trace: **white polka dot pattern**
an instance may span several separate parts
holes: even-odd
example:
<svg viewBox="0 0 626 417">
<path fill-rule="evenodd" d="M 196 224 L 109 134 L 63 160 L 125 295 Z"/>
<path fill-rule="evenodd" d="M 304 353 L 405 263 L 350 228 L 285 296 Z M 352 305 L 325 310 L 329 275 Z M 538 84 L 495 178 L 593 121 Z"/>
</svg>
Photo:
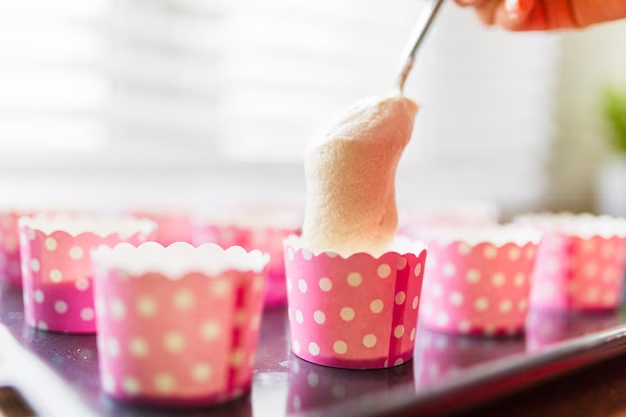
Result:
<svg viewBox="0 0 626 417">
<path fill-rule="evenodd" d="M 60 231 L 47 235 L 24 224 L 21 231 L 26 238 L 22 239 L 23 271 L 25 278 L 24 295 L 30 301 L 25 304 L 25 321 L 34 326 L 44 322 L 47 330 L 68 333 L 95 333 L 96 326 L 92 284 L 93 268 L 89 254 L 91 250 L 102 245 L 110 246 L 122 242 L 128 242 L 137 245 L 151 237 L 139 233 L 123 238 L 115 234 L 103 237 L 90 233 L 84 233 L 76 236 Z M 118 313 L 118 309 L 112 308 L 113 313 Z M 122 386 L 121 380 L 118 386 Z"/>
<path fill-rule="evenodd" d="M 347 277 L 348 284 L 353 287 L 356 287 L 360 286 L 363 280 L 361 275 L 357 272 L 351 272 Z"/>
<path fill-rule="evenodd" d="M 314 321 L 318 324 L 323 324 L 326 322 L 326 318 L 325 314 L 321 311 L 317 310 L 319 311 L 315 311 L 313 317 L 314 317 Z"/>
<path fill-rule="evenodd" d="M 20 265 L 20 258 L 18 222 L 18 219 L 21 215 L 29 213 L 21 213 L 10 211 L 0 211 L 0 279 L 15 287 L 20 288 L 22 285 L 22 273 Z"/>
<path fill-rule="evenodd" d="M 311 257 L 305 256 L 301 249 L 293 250 L 293 257 L 286 256 L 286 278 L 297 284 L 300 291 L 288 292 L 289 305 L 294 315 L 290 323 L 293 352 L 307 361 L 320 364 L 345 368 L 382 368 L 386 359 L 388 363 L 404 363 L 412 357 L 415 335 L 411 330 L 415 329 L 422 283 L 423 265 L 427 263 L 425 251 L 418 257 L 411 255 L 386 254 L 377 259 L 365 254 L 358 254 L 348 258 L 336 256 L 330 257 L 323 253 Z M 393 357 L 389 357 L 389 352 L 396 352 Z M 303 314 L 300 322 L 298 311 Z"/>
<path fill-rule="evenodd" d="M 427 262 L 426 282 L 422 298 L 420 311 L 423 322 L 426 326 L 451 333 L 494 335 L 507 334 L 512 327 L 518 331 L 523 328 L 526 312 L 517 307 L 521 303 L 527 303 L 530 285 L 526 277 L 531 273 L 534 261 L 532 257 L 522 256 L 536 245 L 530 243 L 523 247 L 510 243 L 500 247 L 485 243 L 471 245 L 465 242 L 454 242 L 446 245 L 433 244 L 429 245 L 429 256 L 434 256 L 439 262 L 433 265 Z"/>
<path fill-rule="evenodd" d="M 626 238 L 615 237 L 605 238 L 598 236 L 590 238 L 582 238 L 575 236 L 564 236 L 546 233 L 538 249 L 535 269 L 532 274 L 533 283 L 530 300 L 531 305 L 542 309 L 586 311 L 613 310 L 620 304 L 623 288 L 625 264 L 622 253 L 626 253 Z"/>
<path fill-rule="evenodd" d="M 218 403 L 243 394 L 250 387 L 263 303 L 263 291 L 258 291 L 258 275 L 252 272 L 242 273 L 227 272 L 222 276 L 208 278 L 199 274 L 193 274 L 174 280 L 155 274 L 128 278 L 118 275 L 117 270 L 99 271 L 95 281 L 96 291 L 106 302 L 105 314 L 97 316 L 99 346 L 102 374 L 114 380 L 108 394 L 123 401 L 138 395 L 149 400 L 162 401 L 173 396 L 189 398 L 203 405 Z M 296 309 L 292 316 L 303 326 L 313 322 L 313 318 Z M 292 345 L 293 350 L 314 349 L 308 343 L 304 346 L 294 339 Z M 216 286 L 208 283 L 227 288 L 227 292 L 215 291 Z"/>
<path fill-rule="evenodd" d="M 209 242 L 217 244 L 224 248 L 238 246 L 249 249 L 256 249 L 271 256 L 267 269 L 265 292 L 265 305 L 269 307 L 284 306 L 287 302 L 287 288 L 285 284 L 285 261 L 288 257 L 293 259 L 294 254 L 293 250 L 289 251 L 284 249 L 284 241 L 289 235 L 299 234 L 299 227 L 294 227 L 292 221 L 294 213 L 281 207 L 277 211 L 273 211 L 260 213 L 255 210 L 251 217 L 255 218 L 269 216 L 274 227 L 267 227 L 268 224 L 261 225 L 245 224 L 235 225 L 226 223 L 218 224 L 211 221 L 206 224 L 199 225 L 189 220 L 189 228 L 188 235 L 194 239 L 189 240 L 180 238 L 172 239 L 168 243 L 179 241 L 192 241 L 196 244 Z M 293 280 L 290 284 L 291 290 L 297 289 L 297 282 Z M 175 223 L 175 230 L 180 229 L 180 220 Z M 286 220 L 290 223 L 281 225 L 275 223 Z M 283 218 L 282 213 L 287 213 Z"/>
</svg>

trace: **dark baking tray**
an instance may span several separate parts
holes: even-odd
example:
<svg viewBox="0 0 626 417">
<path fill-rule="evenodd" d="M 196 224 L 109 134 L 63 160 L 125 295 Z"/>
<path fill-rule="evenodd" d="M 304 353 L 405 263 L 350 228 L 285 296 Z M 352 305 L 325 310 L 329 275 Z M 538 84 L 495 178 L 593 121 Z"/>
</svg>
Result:
<svg viewBox="0 0 626 417">
<path fill-rule="evenodd" d="M 215 408 L 182 412 L 167 410 L 130 407 L 111 400 L 101 393 L 98 373 L 96 341 L 94 336 L 78 336 L 49 333 L 34 330 L 24 324 L 21 292 L 12 289 L 0 288 L 0 320 L 15 340 L 13 353 L 2 356 L 6 368 L 15 367 L 11 372 L 5 372 L 2 383 L 15 386 L 41 416 L 56 415 L 152 417 L 161 416 L 233 416 L 278 417 L 287 415 L 334 416 L 436 415 L 458 411 L 617 355 L 626 350 L 626 316 L 622 311 L 613 314 L 567 315 L 530 313 L 527 337 L 504 339 L 486 339 L 448 335 L 418 328 L 415 359 L 399 367 L 372 371 L 342 370 L 318 366 L 299 359 L 290 354 L 286 308 L 265 311 L 262 326 L 252 393 L 241 400 Z"/>
</svg>

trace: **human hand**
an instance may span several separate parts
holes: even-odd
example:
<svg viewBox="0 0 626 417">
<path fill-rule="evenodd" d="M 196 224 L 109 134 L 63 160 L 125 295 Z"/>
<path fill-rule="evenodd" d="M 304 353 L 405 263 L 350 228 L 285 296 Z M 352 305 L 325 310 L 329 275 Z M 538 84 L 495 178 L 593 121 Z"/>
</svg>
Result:
<svg viewBox="0 0 626 417">
<path fill-rule="evenodd" d="M 583 28 L 594 24 L 626 18 L 626 0 L 455 0 L 457 4 L 466 7 L 474 7 L 484 24 L 501 26 L 509 30 L 520 31 L 526 31 L 551 30 L 573 28 Z"/>
</svg>

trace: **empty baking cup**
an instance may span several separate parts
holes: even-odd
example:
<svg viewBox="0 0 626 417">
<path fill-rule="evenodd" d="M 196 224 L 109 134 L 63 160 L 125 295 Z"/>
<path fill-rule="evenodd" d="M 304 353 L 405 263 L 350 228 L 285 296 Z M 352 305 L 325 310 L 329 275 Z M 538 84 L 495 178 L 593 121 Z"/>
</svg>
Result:
<svg viewBox="0 0 626 417">
<path fill-rule="evenodd" d="M 541 236 L 538 232 L 524 228 L 507 226 L 495 226 L 490 228 L 476 229 L 440 230 L 430 235 L 428 240 L 429 260 L 426 270 L 420 317 L 421 323 L 433 329 L 453 333 L 480 335 L 515 335 L 523 332 L 527 311 L 530 288 L 530 277 L 536 254 L 536 248 Z"/>
<path fill-rule="evenodd" d="M 157 230 L 154 240 L 164 246 L 168 246 L 173 243 L 178 242 L 184 242 L 191 243 L 193 238 L 193 227 L 192 216 L 187 213 L 178 211 L 152 210 L 135 210 L 130 213 L 133 217 L 149 219 L 153 221 L 157 224 Z"/>
<path fill-rule="evenodd" d="M 537 260 L 533 275 L 533 286 L 531 296 L 531 307 L 535 309 L 562 311 L 603 311 L 616 309 L 621 303 L 624 279 L 626 247 L 626 219 L 614 218 L 606 216 L 564 214 L 537 214 L 520 217 L 516 222 L 533 226 L 543 231 L 544 235 L 538 250 Z"/>
<path fill-rule="evenodd" d="M 358 253 L 345 258 L 333 252 L 313 253 L 302 245 L 300 238 L 293 236 L 285 240 L 285 253 L 292 351 L 302 359 L 321 365 L 342 368 L 370 369 L 401 365 L 412 358 L 426 253 L 422 245 L 399 241 L 396 245 L 399 250 L 375 257 L 367 253 Z"/>
<path fill-rule="evenodd" d="M 112 246 L 122 242 L 139 244 L 153 236 L 156 226 L 153 222 L 146 220 L 104 218 L 87 216 L 56 215 L 42 216 L 19 219 L 25 319 L 28 324 L 42 330 L 70 333 L 92 333 L 96 332 L 92 283 L 93 273 L 90 251 L 98 246 L 105 245 Z"/>
<path fill-rule="evenodd" d="M 20 259 L 18 218 L 29 213 L 18 211 L 0 211 L 0 281 L 15 287 L 22 287 L 22 281 Z"/>
<path fill-rule="evenodd" d="M 497 205 L 487 202 L 458 201 L 460 202 L 434 203 L 408 209 L 403 209 L 400 213 L 400 217 L 399 234 L 415 239 L 422 239 L 424 232 L 432 229 L 449 228 L 453 227 L 468 228 L 488 227 L 496 225 L 499 219 L 499 210 Z"/>
<path fill-rule="evenodd" d="M 260 324 L 266 278 L 263 272 L 269 257 L 258 251 L 248 253 L 238 246 L 224 250 L 213 243 L 197 247 L 184 243 L 175 243 L 166 248 L 153 241 L 137 247 L 122 243 L 113 249 L 101 248 L 93 253 L 96 276 L 96 301 L 101 385 L 108 395 L 125 402 L 172 407 L 193 407 L 213 405 L 239 397 L 248 391 L 250 387 Z"/>
<path fill-rule="evenodd" d="M 214 243 L 223 247 L 240 246 L 247 250 L 260 250 L 271 255 L 268 269 L 268 284 L 265 297 L 265 304 L 268 308 L 287 305 L 287 293 L 285 277 L 285 266 L 283 252 L 283 240 L 291 235 L 300 233 L 301 227 L 301 216 L 294 210 L 290 210 L 278 207 L 274 210 L 262 209 L 252 213 L 236 211 L 228 216 L 220 216 L 207 220 L 197 220 L 194 230 L 194 244 Z"/>
</svg>

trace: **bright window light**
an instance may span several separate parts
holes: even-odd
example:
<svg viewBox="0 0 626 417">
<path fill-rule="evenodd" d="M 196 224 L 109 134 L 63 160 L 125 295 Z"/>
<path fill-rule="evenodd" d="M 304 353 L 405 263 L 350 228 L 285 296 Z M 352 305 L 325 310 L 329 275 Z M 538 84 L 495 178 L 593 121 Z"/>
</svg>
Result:
<svg viewBox="0 0 626 417">
<path fill-rule="evenodd" d="M 31 118 L 9 118 L 1 117 L 0 122 L 0 158 L 15 151 L 21 153 L 27 151 L 32 155 L 40 155 L 50 151 L 56 151 L 66 154 L 78 154 L 91 153 L 100 149 L 106 144 L 106 133 L 101 124 L 93 121 L 85 120 L 63 119 L 57 118 L 44 120 L 40 119 L 33 123 Z"/>
</svg>

